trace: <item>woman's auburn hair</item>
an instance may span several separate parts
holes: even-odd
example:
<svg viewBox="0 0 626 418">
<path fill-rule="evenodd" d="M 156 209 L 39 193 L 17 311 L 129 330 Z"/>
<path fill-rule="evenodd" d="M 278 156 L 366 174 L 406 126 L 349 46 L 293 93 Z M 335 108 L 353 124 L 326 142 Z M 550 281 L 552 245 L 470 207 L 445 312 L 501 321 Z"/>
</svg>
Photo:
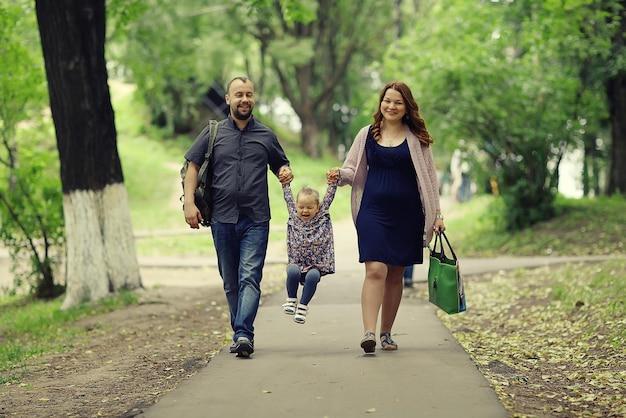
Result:
<svg viewBox="0 0 626 418">
<path fill-rule="evenodd" d="M 406 108 L 406 112 L 402 119 L 403 123 L 407 125 L 411 131 L 419 140 L 423 145 L 428 146 L 434 142 L 427 129 L 425 122 L 419 113 L 419 108 L 410 89 L 405 83 L 397 81 L 393 81 L 386 84 L 381 90 L 377 109 L 373 116 L 374 120 L 372 127 L 372 133 L 375 139 L 379 141 L 381 137 L 381 124 L 384 118 L 380 109 L 380 105 L 385 97 L 387 90 L 392 89 L 398 91 L 401 95 Z"/>
</svg>

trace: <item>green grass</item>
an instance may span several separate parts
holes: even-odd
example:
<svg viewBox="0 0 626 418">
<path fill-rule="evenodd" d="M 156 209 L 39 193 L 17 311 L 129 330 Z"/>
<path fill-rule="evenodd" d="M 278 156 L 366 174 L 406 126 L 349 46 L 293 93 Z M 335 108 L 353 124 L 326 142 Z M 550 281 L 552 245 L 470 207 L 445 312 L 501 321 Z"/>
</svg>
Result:
<svg viewBox="0 0 626 418">
<path fill-rule="evenodd" d="M 558 215 L 552 219 L 535 225 L 522 231 L 513 233 L 504 231 L 499 227 L 499 211 L 503 210 L 500 199 L 490 196 L 480 196 L 468 202 L 453 207 L 453 216 L 446 220 L 447 234 L 466 257 L 487 257 L 503 255 L 534 256 L 574 256 L 622 254 L 626 253 L 623 225 L 626 225 L 626 200 L 623 196 L 605 197 L 594 199 L 567 199 L 560 196 L 556 202 L 556 211 Z"/>
<path fill-rule="evenodd" d="M 176 185 L 182 191 L 179 179 L 179 167 L 172 159 L 172 151 L 165 148 L 164 144 L 142 136 L 135 138 L 122 140 L 119 144 L 119 150 L 124 170 L 125 182 L 131 204 L 134 228 L 141 230 L 164 229 L 176 227 L 181 218 L 174 216 L 183 214 L 180 205 L 173 198 Z"/>
<path fill-rule="evenodd" d="M 84 317 L 105 313 L 137 302 L 137 296 L 129 292 L 122 292 L 116 296 L 104 299 L 96 305 L 89 305 L 85 304 L 75 309 L 67 310 L 60 310 L 62 299 L 47 302 L 32 300 L 25 296 L 0 297 L 0 369 L 2 373 L 0 377 L 0 384 L 16 381 L 23 375 L 28 359 L 52 352 L 63 352 L 66 348 L 70 347 L 86 335 L 86 331 L 76 326 L 75 321 Z"/>
<path fill-rule="evenodd" d="M 589 306 L 601 306 L 608 317 L 620 319 L 626 317 L 626 282 L 623 277 L 626 266 L 626 259 L 617 259 L 601 264 L 595 264 L 583 275 L 576 269 L 567 269 L 552 289 L 554 299 L 562 302 L 565 306 L 574 307 L 582 303 Z M 622 328 L 623 336 L 626 336 L 626 329 Z"/>
</svg>

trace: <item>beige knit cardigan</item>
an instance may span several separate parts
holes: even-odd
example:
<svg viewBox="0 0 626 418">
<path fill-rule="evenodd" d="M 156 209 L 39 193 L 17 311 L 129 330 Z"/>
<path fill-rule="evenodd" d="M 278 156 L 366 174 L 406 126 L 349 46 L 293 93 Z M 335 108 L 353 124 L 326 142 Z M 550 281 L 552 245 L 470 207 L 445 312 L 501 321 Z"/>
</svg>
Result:
<svg viewBox="0 0 626 418">
<path fill-rule="evenodd" d="M 415 168 L 417 180 L 425 218 L 425 229 L 423 237 L 423 245 L 427 246 L 432 238 L 436 211 L 440 209 L 439 190 L 434 160 L 431 148 L 422 144 L 419 140 L 410 130 L 407 125 L 404 125 L 412 161 Z M 368 167 L 365 146 L 368 133 L 371 124 L 362 128 L 358 133 L 352 145 L 340 170 L 339 187 L 348 184 L 352 185 L 351 200 L 352 217 L 355 224 L 360 207 L 364 188 L 367 177 Z"/>
</svg>

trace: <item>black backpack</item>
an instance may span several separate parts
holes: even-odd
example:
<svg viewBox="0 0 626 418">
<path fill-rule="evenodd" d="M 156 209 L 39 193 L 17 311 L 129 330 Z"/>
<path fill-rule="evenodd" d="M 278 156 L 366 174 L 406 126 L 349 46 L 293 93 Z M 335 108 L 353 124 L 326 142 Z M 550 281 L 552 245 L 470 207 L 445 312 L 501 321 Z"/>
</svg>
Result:
<svg viewBox="0 0 626 418">
<path fill-rule="evenodd" d="M 218 129 L 218 121 L 214 120 L 210 120 L 208 125 L 202 131 L 199 136 L 207 136 L 208 144 L 207 150 L 204 161 L 200 168 L 198 175 L 198 184 L 194 196 L 195 205 L 197 206 L 202 216 L 203 220 L 200 224 L 206 227 L 210 226 L 210 222 L 212 213 L 212 201 L 211 188 L 212 172 L 210 163 L 210 159 L 213 149 L 214 141 L 216 137 Z M 184 193 L 184 180 L 189 166 L 189 161 L 185 160 L 180 172 L 182 182 L 183 192 Z M 184 194 L 179 199 L 184 202 Z"/>
</svg>

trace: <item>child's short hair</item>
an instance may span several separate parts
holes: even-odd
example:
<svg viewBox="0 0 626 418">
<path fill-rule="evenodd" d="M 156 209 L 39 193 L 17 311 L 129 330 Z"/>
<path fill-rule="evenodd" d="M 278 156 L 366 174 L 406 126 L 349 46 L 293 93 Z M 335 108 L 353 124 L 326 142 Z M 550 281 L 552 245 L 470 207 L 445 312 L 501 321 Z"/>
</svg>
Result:
<svg viewBox="0 0 626 418">
<path fill-rule="evenodd" d="M 306 187 L 301 188 L 296 197 L 296 201 L 301 195 L 313 196 L 315 199 L 318 206 L 319 206 L 320 202 L 319 201 L 319 192 L 316 190 L 308 186 L 304 186 Z"/>
</svg>

